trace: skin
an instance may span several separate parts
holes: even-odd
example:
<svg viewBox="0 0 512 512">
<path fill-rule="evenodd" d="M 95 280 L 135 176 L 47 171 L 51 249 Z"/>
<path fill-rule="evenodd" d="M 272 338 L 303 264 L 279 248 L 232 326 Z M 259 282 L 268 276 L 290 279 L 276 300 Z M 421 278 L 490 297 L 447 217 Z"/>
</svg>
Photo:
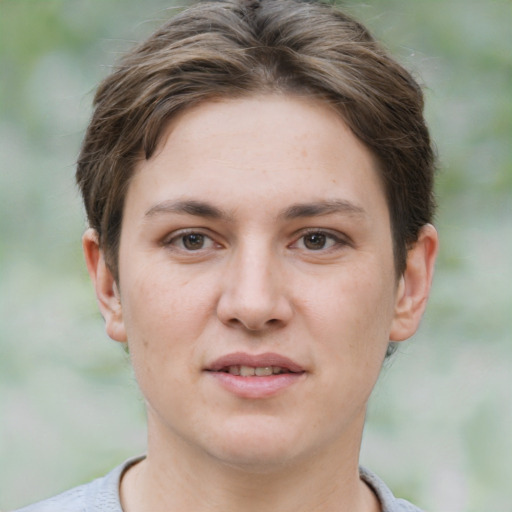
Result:
<svg viewBox="0 0 512 512">
<path fill-rule="evenodd" d="M 114 281 L 91 229 L 84 234 L 84 251 L 109 336 L 128 344 L 135 373 L 148 407 L 148 457 L 126 473 L 120 490 L 126 512 L 149 510 L 260 510 L 265 505 L 279 511 L 379 511 L 377 500 L 358 476 L 358 458 L 367 402 L 378 376 L 389 340 L 402 341 L 417 330 L 429 292 L 438 242 L 435 229 L 427 224 L 409 252 L 405 274 L 395 276 L 389 211 L 372 155 L 328 105 L 279 95 L 202 103 L 169 122 L 156 155 L 139 164 L 126 196 L 119 255 L 119 284 Z M 304 371 L 290 386 L 266 397 L 243 397 L 226 389 L 206 369 L 219 357 L 236 352 L 249 354 L 276 353 L 294 360 Z"/>
</svg>

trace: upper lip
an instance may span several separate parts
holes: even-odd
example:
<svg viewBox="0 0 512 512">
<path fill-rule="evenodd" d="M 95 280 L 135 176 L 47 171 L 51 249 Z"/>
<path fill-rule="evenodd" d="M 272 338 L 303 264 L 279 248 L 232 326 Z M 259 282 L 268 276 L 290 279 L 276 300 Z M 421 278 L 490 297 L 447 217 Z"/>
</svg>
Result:
<svg viewBox="0 0 512 512">
<path fill-rule="evenodd" d="M 207 366 L 204 370 L 211 371 L 220 371 L 231 366 L 247 366 L 256 368 L 261 367 L 279 367 L 294 373 L 300 373 L 305 371 L 304 368 L 294 361 L 287 357 L 274 353 L 265 353 L 252 355 L 246 353 L 238 352 L 225 355 L 220 357 Z"/>
</svg>

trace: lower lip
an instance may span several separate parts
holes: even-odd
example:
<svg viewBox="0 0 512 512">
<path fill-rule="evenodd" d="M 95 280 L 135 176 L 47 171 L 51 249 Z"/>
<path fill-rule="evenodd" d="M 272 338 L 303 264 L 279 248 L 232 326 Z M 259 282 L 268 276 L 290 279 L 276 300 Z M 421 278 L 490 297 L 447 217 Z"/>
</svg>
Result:
<svg viewBox="0 0 512 512">
<path fill-rule="evenodd" d="M 271 397 L 301 381 L 304 377 L 304 373 L 286 373 L 267 376 L 253 376 L 245 377 L 234 375 L 224 372 L 208 372 L 223 388 L 237 396 L 243 398 L 249 398 L 254 399 Z"/>
</svg>

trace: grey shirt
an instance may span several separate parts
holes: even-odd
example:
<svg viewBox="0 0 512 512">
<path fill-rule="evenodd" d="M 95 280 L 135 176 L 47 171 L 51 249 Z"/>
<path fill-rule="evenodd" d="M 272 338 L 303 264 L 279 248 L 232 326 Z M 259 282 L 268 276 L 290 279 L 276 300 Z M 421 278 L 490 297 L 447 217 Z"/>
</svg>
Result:
<svg viewBox="0 0 512 512">
<path fill-rule="evenodd" d="M 120 502 L 119 488 L 122 475 L 132 465 L 140 461 L 141 457 L 127 461 L 113 470 L 105 476 L 83 485 L 74 488 L 56 496 L 13 512 L 123 512 Z M 365 468 L 360 468 L 360 477 L 373 489 L 381 504 L 382 512 L 421 512 L 417 507 L 404 500 L 395 498 L 392 493 L 382 480 Z"/>
</svg>

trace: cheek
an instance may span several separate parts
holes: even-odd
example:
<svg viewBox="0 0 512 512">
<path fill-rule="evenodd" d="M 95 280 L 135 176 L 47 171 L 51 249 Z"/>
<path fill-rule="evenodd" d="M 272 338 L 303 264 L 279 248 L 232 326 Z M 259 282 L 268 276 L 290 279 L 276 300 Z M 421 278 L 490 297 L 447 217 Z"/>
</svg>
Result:
<svg viewBox="0 0 512 512">
<path fill-rule="evenodd" d="M 199 316 L 201 312 L 210 307 L 213 286 L 204 279 L 189 279 L 186 273 L 177 271 L 171 267 L 159 264 L 155 264 L 125 272 L 131 277 L 127 287 L 128 295 L 122 294 L 122 303 L 129 331 L 136 332 L 142 330 L 149 332 L 159 329 L 169 329 L 172 333 L 176 329 L 193 329 L 195 322 L 190 322 L 189 317 Z"/>
<path fill-rule="evenodd" d="M 194 342 L 199 336 L 211 312 L 213 302 L 211 288 L 204 283 L 194 283 L 179 275 L 155 271 L 148 268 L 131 274 L 131 279 L 125 288 L 131 292 L 121 296 L 124 319 L 132 361 L 136 373 L 147 370 L 147 367 L 167 366 L 194 350 L 196 346 Z"/>
<path fill-rule="evenodd" d="M 164 279 L 151 279 L 146 275 L 133 280 L 130 286 L 137 291 L 124 298 L 123 307 L 131 362 L 136 379 L 148 406 L 155 406 L 158 411 L 162 406 L 165 410 L 177 408 L 176 397 L 169 389 L 182 389 L 190 384 L 186 379 L 193 375 L 194 352 L 197 348 L 195 343 L 200 327 L 200 321 L 197 308 L 178 283 L 171 283 Z"/>
<path fill-rule="evenodd" d="M 382 351 L 387 347 L 394 309 L 394 282 L 392 277 L 378 272 L 370 272 L 367 268 L 354 269 L 350 272 L 340 272 L 321 286 L 316 288 L 305 304 L 309 309 L 308 316 L 314 321 L 311 327 L 312 335 L 319 341 L 324 340 L 328 347 L 328 357 L 345 364 L 348 357 L 354 365 L 368 363 L 367 358 L 375 358 L 376 361 L 380 361 Z"/>
</svg>

